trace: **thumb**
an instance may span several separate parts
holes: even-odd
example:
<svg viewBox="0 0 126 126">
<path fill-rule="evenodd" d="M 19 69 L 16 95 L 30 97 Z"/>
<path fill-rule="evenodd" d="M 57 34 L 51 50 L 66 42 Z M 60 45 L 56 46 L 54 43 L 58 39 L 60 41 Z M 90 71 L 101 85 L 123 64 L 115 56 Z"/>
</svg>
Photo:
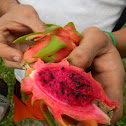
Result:
<svg viewBox="0 0 126 126">
<path fill-rule="evenodd" d="M 72 51 L 68 57 L 72 58 L 71 63 L 72 64 L 78 67 L 84 68 L 85 69 L 91 66 L 92 63 L 94 58 L 97 56 L 101 55 L 101 54 L 105 53 L 106 49 L 106 37 L 102 31 L 97 28 L 91 27 L 83 31 L 82 36 L 83 34 L 83 37 L 81 41 L 80 42 L 79 46 L 78 46 Z"/>
<path fill-rule="evenodd" d="M 22 58 L 22 54 L 23 55 L 20 51 L 9 46 L 3 43 L 0 43 L 0 48 L 1 46 L 0 53 L 0 57 L 1 57 L 7 60 L 11 61 L 20 62 Z"/>
<path fill-rule="evenodd" d="M 86 69 L 86 68 L 90 67 L 94 58 L 96 54 L 94 52 L 93 46 L 89 44 L 87 47 L 84 39 L 83 39 L 80 44 L 80 45 L 75 48 L 69 55 L 68 57 L 72 59 L 71 60 L 70 63 L 75 66 Z"/>
</svg>

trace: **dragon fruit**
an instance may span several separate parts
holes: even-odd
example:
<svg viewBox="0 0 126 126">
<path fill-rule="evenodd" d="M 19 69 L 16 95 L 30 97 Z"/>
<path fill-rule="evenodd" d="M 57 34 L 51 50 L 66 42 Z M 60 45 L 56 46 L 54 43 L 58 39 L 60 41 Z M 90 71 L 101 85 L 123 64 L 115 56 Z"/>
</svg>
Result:
<svg viewBox="0 0 126 126">
<path fill-rule="evenodd" d="M 22 66 L 26 66 L 24 65 L 29 64 L 36 62 L 38 58 L 40 58 L 45 62 L 60 62 L 63 58 L 67 57 L 70 52 L 78 45 L 82 37 L 80 33 L 77 31 L 76 30 L 74 24 L 71 22 L 69 22 L 63 29 L 61 26 L 50 24 L 45 24 L 48 28 L 43 32 L 28 34 L 30 35 L 26 35 L 15 40 L 13 43 L 22 43 L 31 42 L 32 46 L 30 46 L 24 54 L 22 62 Z"/>
<path fill-rule="evenodd" d="M 33 45 L 27 49 L 23 57 L 22 64 L 23 66 L 27 67 L 27 64 L 30 64 L 30 69 L 29 67 L 26 71 L 25 77 L 22 81 L 21 88 L 22 94 L 22 98 L 30 113 L 34 113 L 34 111 L 38 114 L 34 115 L 38 118 L 36 119 L 41 119 L 41 120 L 46 118 L 51 126 L 55 126 L 54 118 L 61 126 L 66 126 L 75 125 L 80 122 L 87 126 L 95 126 L 103 124 L 110 124 L 110 119 L 111 121 L 113 111 L 120 107 L 116 103 L 111 101 L 106 95 L 100 84 L 94 80 L 90 73 L 85 72 L 81 69 L 74 66 L 70 66 L 66 58 L 69 54 L 79 43 L 82 37 L 76 30 L 74 25 L 71 21 L 63 28 L 57 25 L 48 24 L 44 25 L 48 27 L 44 32 L 34 33 L 21 37 L 14 41 L 14 43 L 31 42 Z M 32 106 L 28 103 L 31 102 Z M 53 63 L 46 63 L 51 62 Z M 41 106 L 41 111 L 40 109 Z"/>
<path fill-rule="evenodd" d="M 87 73 L 83 71 L 83 69 L 75 67 L 76 66 L 70 66 L 68 61 L 65 59 L 58 63 L 45 63 L 40 59 L 38 59 L 32 66 L 32 67 L 27 69 L 26 71 L 27 75 L 22 81 L 21 88 L 24 101 L 27 102 L 28 98 L 28 96 L 32 94 L 31 100 L 33 105 L 36 101 L 40 101 L 41 110 L 43 114 L 46 118 L 49 122 L 51 126 L 56 126 L 52 123 L 53 117 L 61 126 L 65 126 L 76 125 L 78 121 L 88 126 L 95 126 L 103 124 L 110 124 L 110 119 L 111 121 L 113 111 L 117 109 L 119 107 L 116 103 L 111 101 L 106 95 L 103 90 L 100 84 L 96 81 L 95 81 L 91 75 L 91 73 Z M 47 116 L 51 116 L 50 120 L 48 120 L 50 118 Z"/>
</svg>

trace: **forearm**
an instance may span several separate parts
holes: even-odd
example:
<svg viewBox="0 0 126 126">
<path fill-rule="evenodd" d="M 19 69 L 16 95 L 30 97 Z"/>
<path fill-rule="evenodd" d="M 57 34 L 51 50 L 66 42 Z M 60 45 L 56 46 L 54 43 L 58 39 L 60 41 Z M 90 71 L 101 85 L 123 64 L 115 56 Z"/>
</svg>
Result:
<svg viewBox="0 0 126 126">
<path fill-rule="evenodd" d="M 10 8 L 15 5 L 19 3 L 18 2 L 17 0 L 0 0 L 0 16 L 1 16 L 7 12 L 9 8 Z"/>
<path fill-rule="evenodd" d="M 124 28 L 120 30 L 112 33 L 116 41 L 116 47 L 118 50 L 121 56 L 122 57 L 126 57 L 126 28 Z"/>
</svg>

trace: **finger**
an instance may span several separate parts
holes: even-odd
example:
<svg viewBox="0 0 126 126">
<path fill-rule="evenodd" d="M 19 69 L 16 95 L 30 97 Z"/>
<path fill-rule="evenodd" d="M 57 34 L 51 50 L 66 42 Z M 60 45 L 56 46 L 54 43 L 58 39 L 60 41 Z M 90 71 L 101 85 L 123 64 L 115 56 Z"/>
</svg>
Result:
<svg viewBox="0 0 126 126">
<path fill-rule="evenodd" d="M 41 21 L 38 16 L 35 18 L 33 18 L 35 19 L 30 22 L 31 23 L 27 22 L 27 26 L 31 28 L 33 32 L 44 32 L 46 28 L 46 26 L 44 26 L 44 22 Z"/>
<path fill-rule="evenodd" d="M 6 67 L 9 68 L 14 68 L 12 69 L 16 68 L 21 69 L 23 67 L 19 64 L 21 63 L 9 61 L 5 59 L 3 59 L 3 61 Z"/>
<path fill-rule="evenodd" d="M 41 32 L 45 31 L 46 27 L 43 25 L 46 24 L 42 21 L 41 20 L 38 15 L 36 11 L 35 12 L 35 8 L 34 10 L 31 6 L 31 8 L 29 8 L 29 12 L 31 12 L 26 14 L 28 15 L 28 19 L 26 19 L 24 23 L 27 27 L 31 28 L 33 32 Z M 31 15 L 29 14 L 31 13 Z"/>
<path fill-rule="evenodd" d="M 22 52 L 16 49 L 12 48 L 9 46 L 3 43 L 0 43 L 0 49 L 1 47 L 0 52 L 0 57 L 1 57 L 10 61 L 20 62 L 22 58 L 22 54 L 23 56 Z"/>
</svg>

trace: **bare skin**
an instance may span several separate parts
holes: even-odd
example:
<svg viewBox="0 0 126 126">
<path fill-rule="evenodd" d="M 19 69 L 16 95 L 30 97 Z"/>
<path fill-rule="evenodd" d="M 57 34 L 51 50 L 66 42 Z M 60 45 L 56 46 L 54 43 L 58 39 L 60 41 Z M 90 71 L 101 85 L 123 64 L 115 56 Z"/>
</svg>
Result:
<svg viewBox="0 0 126 126">
<path fill-rule="evenodd" d="M 44 22 L 41 21 L 38 16 L 36 12 L 33 7 L 32 7 L 28 5 L 20 5 L 18 4 L 10 8 L 9 11 L 2 16 L 0 20 L 0 46 L 1 48 L 0 53 L 0 57 L 2 57 L 4 62 L 6 66 L 6 67 L 13 68 L 21 68 L 20 63 L 20 62 L 22 58 L 23 53 L 26 49 L 28 46 L 28 44 L 12 44 L 13 41 L 18 37 L 29 33 L 34 32 L 44 31 L 45 29 L 44 25 L 43 27 Z"/>
<path fill-rule="evenodd" d="M 94 78 L 101 83 L 103 88 L 110 99 L 118 103 L 120 106 L 119 110 L 115 111 L 112 121 L 112 123 L 113 123 L 121 119 L 123 112 L 123 86 L 124 76 L 125 74 L 122 62 L 119 54 L 117 50 L 118 49 L 121 55 L 126 56 L 125 51 L 121 52 L 122 48 L 126 51 L 126 47 L 124 41 L 126 41 L 125 34 L 124 36 L 125 32 L 126 29 L 117 31 L 118 32 L 113 33 L 117 43 L 117 49 L 114 47 L 111 38 L 108 34 L 102 32 L 99 28 L 93 27 L 89 27 L 82 32 L 83 38 L 81 41 L 79 46 L 74 49 L 69 56 L 70 57 L 72 58 L 71 64 L 82 68 L 86 70 L 90 67 Z M 17 44 L 13 45 L 12 42 L 13 41 L 18 37 L 29 33 L 34 32 L 44 31 L 46 28 L 42 25 L 45 23 L 41 21 L 33 7 L 26 5 L 19 5 L 16 1 L 16 0 L 11 0 L 11 6 L 7 5 L 7 0 L 5 5 L 9 8 L 3 9 L 2 10 L 4 11 L 1 11 L 3 15 L 0 19 L 0 56 L 3 60 L 6 66 L 6 67 L 13 68 L 21 68 L 20 63 L 21 60 L 24 52 L 28 46 L 28 44 Z M 81 125 L 83 124 L 77 124 L 79 125 L 77 126 Z M 3 4 L 5 0 L 4 1 L 2 0 Z M 14 1 L 14 4 L 12 4 L 13 2 Z"/>
</svg>

